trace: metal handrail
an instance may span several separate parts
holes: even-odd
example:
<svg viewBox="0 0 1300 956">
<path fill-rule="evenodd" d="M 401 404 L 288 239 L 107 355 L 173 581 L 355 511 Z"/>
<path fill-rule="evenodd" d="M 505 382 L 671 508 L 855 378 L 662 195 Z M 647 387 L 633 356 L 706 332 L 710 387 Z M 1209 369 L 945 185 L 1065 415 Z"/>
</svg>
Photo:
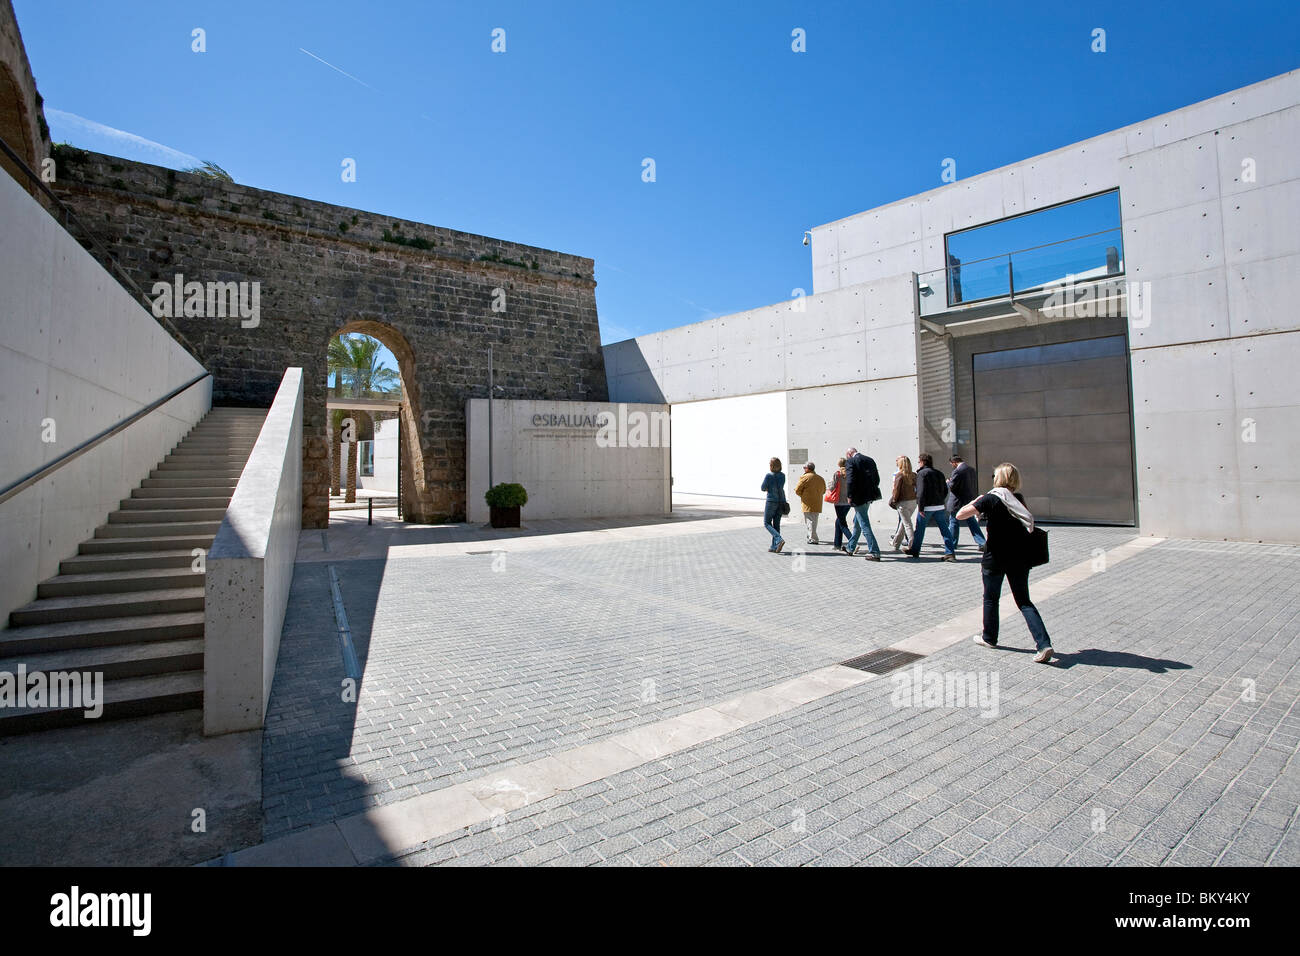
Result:
<svg viewBox="0 0 1300 956">
<path fill-rule="evenodd" d="M 990 261 L 1002 259 L 1043 248 L 1116 232 L 1122 232 L 1122 227 L 1113 227 L 1099 232 L 1071 237 L 1018 250 L 1014 250 L 975 260 L 964 261 L 955 266 L 949 266 L 919 274 L 920 275 L 927 275 Z"/>
<path fill-rule="evenodd" d="M 205 371 L 199 375 L 110 427 L 81 443 L 59 457 L 0 490 L 0 505 L 6 501 L 83 454 L 112 437 L 143 417 L 203 380 L 211 376 L 211 372 Z"/>
<path fill-rule="evenodd" d="M 0 136 L 0 149 L 58 209 L 64 217 L 63 227 L 71 236 L 72 232 L 68 227 L 69 222 L 74 223 L 92 246 L 101 264 L 115 274 L 117 278 L 135 294 L 147 309 L 152 304 L 148 296 L 110 252 L 72 211 L 45 183 L 7 143 Z M 198 361 L 202 362 L 196 350 L 186 337 L 166 318 L 155 315 L 150 308 L 150 314 Z"/>
</svg>

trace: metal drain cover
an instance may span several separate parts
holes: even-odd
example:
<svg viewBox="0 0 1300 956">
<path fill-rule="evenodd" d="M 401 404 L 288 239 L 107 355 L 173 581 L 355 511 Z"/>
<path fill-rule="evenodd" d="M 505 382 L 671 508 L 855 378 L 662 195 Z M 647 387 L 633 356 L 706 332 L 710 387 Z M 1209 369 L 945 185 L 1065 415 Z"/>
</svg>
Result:
<svg viewBox="0 0 1300 956">
<path fill-rule="evenodd" d="M 888 648 L 883 648 L 840 663 L 840 665 L 875 674 L 883 674 L 921 659 L 925 656 L 907 651 Z"/>
</svg>

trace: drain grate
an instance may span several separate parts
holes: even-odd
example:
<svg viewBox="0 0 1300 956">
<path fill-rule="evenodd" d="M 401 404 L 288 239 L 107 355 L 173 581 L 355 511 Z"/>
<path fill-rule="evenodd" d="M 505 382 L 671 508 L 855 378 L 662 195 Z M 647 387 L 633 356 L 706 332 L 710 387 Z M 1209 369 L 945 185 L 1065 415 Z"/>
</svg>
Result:
<svg viewBox="0 0 1300 956">
<path fill-rule="evenodd" d="M 883 674 L 921 659 L 925 656 L 906 651 L 887 648 L 883 648 L 840 663 L 840 665 L 875 674 Z"/>
</svg>

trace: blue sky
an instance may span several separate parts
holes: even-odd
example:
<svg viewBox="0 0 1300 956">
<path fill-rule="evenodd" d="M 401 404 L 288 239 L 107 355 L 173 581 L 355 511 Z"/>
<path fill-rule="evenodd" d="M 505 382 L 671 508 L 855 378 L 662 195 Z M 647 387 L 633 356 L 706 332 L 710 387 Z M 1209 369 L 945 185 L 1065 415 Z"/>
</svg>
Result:
<svg viewBox="0 0 1300 956">
<path fill-rule="evenodd" d="M 611 341 L 778 301 L 813 285 L 804 229 L 941 185 L 941 162 L 951 156 L 960 179 L 1297 68 L 1300 3 L 911 3 L 584 3 L 290 2 L 199 2 L 15 0 L 16 14 L 56 140 L 180 168 L 195 157 L 216 162 L 248 185 L 593 257 L 603 338 Z M 357 160 L 357 183 L 340 181 L 342 158 Z M 206 30 L 207 53 L 191 51 L 191 30 Z M 1093 29 L 1106 30 L 1106 53 L 1091 52 Z M 506 52 L 492 53 L 492 30 L 505 29 Z M 655 159 L 657 182 L 641 181 L 645 157 Z M 806 53 L 791 51 L 793 29 L 806 32 Z"/>
</svg>

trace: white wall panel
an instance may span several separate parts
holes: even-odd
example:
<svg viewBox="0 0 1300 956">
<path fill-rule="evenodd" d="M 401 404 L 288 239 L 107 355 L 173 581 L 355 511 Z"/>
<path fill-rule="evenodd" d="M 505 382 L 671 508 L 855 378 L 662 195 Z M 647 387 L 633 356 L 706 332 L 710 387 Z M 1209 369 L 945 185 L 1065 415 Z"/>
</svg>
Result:
<svg viewBox="0 0 1300 956">
<path fill-rule="evenodd" d="M 672 460 L 673 492 L 757 499 L 763 498 L 760 486 L 770 458 L 776 456 L 788 465 L 786 402 L 784 392 L 739 396 L 710 401 L 675 404 L 672 409 L 673 439 Z"/>
</svg>

